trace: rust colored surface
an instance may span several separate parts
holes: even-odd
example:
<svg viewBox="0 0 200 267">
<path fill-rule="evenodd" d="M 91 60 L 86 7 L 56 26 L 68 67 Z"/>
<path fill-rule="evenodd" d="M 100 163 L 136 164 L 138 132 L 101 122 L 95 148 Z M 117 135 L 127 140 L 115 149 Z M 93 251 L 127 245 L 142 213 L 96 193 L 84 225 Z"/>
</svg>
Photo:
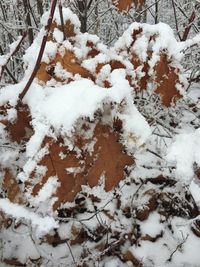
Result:
<svg viewBox="0 0 200 267">
<path fill-rule="evenodd" d="M 180 98 L 181 96 L 176 87 L 176 85 L 179 80 L 178 74 L 176 74 L 176 69 L 172 67 L 170 67 L 170 63 L 167 58 L 167 54 L 162 54 L 160 55 L 160 59 L 158 62 L 155 67 L 155 82 L 157 83 L 157 87 L 154 92 L 160 95 L 162 104 L 167 107 L 176 102 L 176 100 Z M 141 70 L 145 75 L 141 78 L 138 77 L 137 81 L 139 90 L 146 90 L 148 81 L 153 81 L 153 77 L 150 77 L 148 74 L 149 68 L 148 61 L 145 62 L 141 62 L 139 58 L 133 52 L 130 60 L 133 65 L 135 70 L 136 69 L 142 66 L 142 70 Z M 151 58 L 150 52 L 148 60 Z"/>
<path fill-rule="evenodd" d="M 95 45 L 92 41 L 87 41 L 87 42 L 86 46 L 90 48 L 90 49 L 87 55 L 88 59 L 90 56 L 92 58 L 96 56 L 100 53 Z"/>
<path fill-rule="evenodd" d="M 135 255 L 131 252 L 130 251 L 126 251 L 122 256 L 124 261 L 127 262 L 131 262 L 134 267 L 140 267 L 141 265 L 141 261 L 137 259 Z"/>
<path fill-rule="evenodd" d="M 176 88 L 176 84 L 178 80 L 178 76 L 173 70 L 169 73 L 168 78 L 167 78 L 160 82 L 160 84 L 156 90 L 155 93 L 156 93 L 160 94 L 162 103 L 164 106 L 169 107 L 171 104 L 177 102 L 175 101 L 181 97 L 181 96 L 177 89 Z"/>
<path fill-rule="evenodd" d="M 156 77 L 155 81 L 159 84 L 155 92 L 156 93 L 160 94 L 162 103 L 166 106 L 169 107 L 175 100 L 180 98 L 181 96 L 177 89 L 176 90 L 176 85 L 179 80 L 179 78 L 174 68 L 170 67 L 170 63 L 168 62 L 167 57 L 166 55 L 160 55 L 160 60 L 157 64 L 155 68 Z"/>
<path fill-rule="evenodd" d="M 139 90 L 146 90 L 147 88 L 147 83 L 150 77 L 148 74 L 149 66 L 147 62 L 141 62 L 137 55 L 133 54 L 132 55 L 130 60 L 134 67 L 134 69 L 138 69 L 137 68 L 142 66 L 142 69 L 141 70 L 144 74 L 144 76 L 140 78 L 138 76 L 137 83 L 138 81 Z"/>
<path fill-rule="evenodd" d="M 129 47 L 125 48 L 125 51 L 119 51 L 123 57 L 123 52 L 127 53 L 130 61 L 136 71 L 136 78 L 132 79 L 130 75 L 126 75 L 126 78 L 133 89 L 139 91 L 147 89 L 148 82 L 156 82 L 156 87 L 154 92 L 160 95 L 162 104 L 168 107 L 181 97 L 181 96 L 176 87 L 177 82 L 180 80 L 178 75 L 179 71 L 172 67 L 170 60 L 165 52 L 160 51 L 160 59 L 154 68 L 154 75 L 149 76 L 150 67 L 148 62 L 151 58 L 153 53 L 150 44 L 147 53 L 147 58 L 144 62 L 139 58 L 133 48 L 134 44 L 138 38 L 140 38 L 143 33 L 143 28 L 139 27 L 138 29 L 133 30 L 132 37 L 132 41 Z M 74 52 L 65 49 L 64 55 L 62 55 L 58 52 L 53 60 L 48 64 L 42 62 L 36 77 L 44 83 L 53 78 L 60 82 L 70 83 L 74 77 L 66 80 L 64 78 L 58 77 L 54 71 L 56 64 L 60 63 L 63 69 L 70 73 L 73 76 L 77 74 L 84 78 L 88 78 L 97 83 L 97 84 L 106 88 L 110 88 L 111 86 L 109 78 L 105 78 L 105 80 L 100 81 L 98 76 L 104 66 L 108 64 L 111 68 L 111 72 L 116 69 L 122 68 L 126 70 L 126 66 L 124 65 L 123 60 L 114 60 L 114 59 L 104 63 L 97 63 L 95 73 L 91 74 L 88 70 L 81 65 L 82 61 L 77 59 Z M 85 59 L 93 58 L 99 54 L 97 47 L 92 41 L 87 41 L 86 46 L 89 49 Z M 139 3 L 141 4 L 145 1 L 140 1 L 136 3 L 136 1 L 118 1 L 118 5 L 128 5 L 132 3 L 136 4 Z M 74 29 L 72 24 L 68 30 L 68 36 L 72 38 L 75 34 Z M 152 33 L 152 36 L 148 37 L 148 42 L 156 42 L 156 35 Z M 55 27 L 61 27 L 55 23 L 52 25 L 52 32 Z M 73 42 L 71 38 L 71 43 L 73 46 Z M 140 75 L 142 71 L 143 76 Z"/>
<path fill-rule="evenodd" d="M 72 51 L 66 50 L 64 56 L 61 56 L 58 52 L 56 55 L 54 59 L 48 64 L 47 64 L 43 62 L 42 61 L 41 66 L 37 73 L 36 77 L 41 81 L 45 83 L 51 79 L 52 78 L 56 79 L 57 81 L 61 81 L 61 78 L 55 75 L 57 74 L 54 73 L 54 69 L 57 63 L 60 63 L 63 69 L 72 74 L 73 75 L 79 74 L 81 77 L 85 78 L 94 79 L 92 75 L 88 70 L 81 66 L 81 65 L 78 61 L 78 60 Z"/>
<path fill-rule="evenodd" d="M 18 107 L 17 112 L 17 118 L 15 122 L 13 123 L 9 123 L 8 128 L 10 135 L 12 141 L 15 141 L 19 143 L 22 141 L 27 141 L 29 138 L 32 131 L 32 128 L 30 124 L 31 120 L 30 114 L 27 106 L 23 105 L 22 105 Z"/>
<path fill-rule="evenodd" d="M 48 74 L 48 65 L 46 63 L 42 62 L 38 71 L 36 75 L 36 78 L 40 81 L 42 81 L 46 83 L 48 81 L 52 78 L 50 74 Z"/>
<path fill-rule="evenodd" d="M 137 210 L 136 214 L 137 220 L 138 218 L 141 222 L 142 221 L 146 220 L 149 216 L 149 215 L 152 211 L 156 210 L 157 206 L 157 192 L 153 189 L 149 189 L 151 190 L 147 190 L 143 195 L 147 198 L 146 204 L 145 202 L 143 209 Z"/>
<path fill-rule="evenodd" d="M 84 78 L 88 78 L 92 79 L 92 76 L 90 72 L 83 67 L 81 66 L 73 52 L 69 51 L 70 50 L 65 50 L 65 53 L 63 57 L 58 53 L 57 54 L 54 60 L 54 62 L 55 64 L 59 62 L 65 70 L 73 74 L 73 75 L 78 74 L 82 77 Z"/>
<path fill-rule="evenodd" d="M 96 74 L 98 75 L 102 69 L 105 65 L 110 65 L 111 69 L 111 72 L 116 69 L 125 69 L 125 65 L 121 62 L 117 60 L 112 60 L 110 61 L 105 63 L 101 63 L 97 64 L 96 69 Z M 108 80 L 104 80 L 103 83 L 104 87 L 106 88 L 110 88 L 111 86 L 110 82 Z"/>
<path fill-rule="evenodd" d="M 112 0 L 113 3 L 117 8 L 120 12 L 128 12 L 131 8 L 133 6 L 142 6 L 145 2 L 145 0 Z"/>
<path fill-rule="evenodd" d="M 121 62 L 117 60 L 111 60 L 111 61 L 104 63 L 98 63 L 96 67 L 96 73 L 98 74 L 104 66 L 108 64 L 109 66 L 110 64 L 111 70 L 112 72 L 113 70 L 122 68 L 125 69 L 125 65 Z"/>
<path fill-rule="evenodd" d="M 91 187 L 95 186 L 99 182 L 99 178 L 103 173 L 105 176 L 105 190 L 107 191 L 111 190 L 115 186 L 117 186 L 119 182 L 123 179 L 124 175 L 124 168 L 126 165 L 131 166 L 134 162 L 133 158 L 124 153 L 123 152 L 123 145 L 119 143 L 119 134 L 115 133 L 110 130 L 109 126 L 101 125 L 97 125 L 95 131 L 94 136 L 97 140 L 97 141 L 94 147 L 94 154 L 93 158 L 96 159 L 93 163 L 92 167 L 89 170 L 87 177 L 88 182 Z"/>
<path fill-rule="evenodd" d="M 36 185 L 32 191 L 35 196 L 50 176 L 57 175 L 61 184 L 55 195 L 58 197 L 58 201 L 55 203 L 54 208 L 58 208 L 60 204 L 69 201 L 73 201 L 77 193 L 81 191 L 81 185 L 88 185 L 93 187 L 99 184 L 101 175 L 104 175 L 105 179 L 105 190 L 108 191 L 115 187 L 125 177 L 124 170 L 125 166 L 134 164 L 134 159 L 123 152 L 124 148 L 122 144 L 119 143 L 119 134 L 112 131 L 109 126 L 98 124 L 95 129 L 93 139 L 96 138 L 96 143 L 94 146 L 94 150 L 91 154 L 83 149 L 86 141 L 80 137 L 77 140 L 77 144 L 82 153 L 79 158 L 75 151 L 70 151 L 62 146 L 62 143 L 49 142 L 49 140 L 45 141 L 50 143 L 49 154 L 44 157 L 40 164 L 46 166 L 48 170 L 41 184 Z M 59 158 L 61 152 L 67 156 L 63 159 Z M 70 171 L 72 167 L 75 171 Z"/>
<path fill-rule="evenodd" d="M 7 193 L 7 197 L 11 202 L 19 204 L 25 203 L 24 202 L 21 191 L 20 190 L 19 186 L 17 182 L 13 176 L 10 170 L 6 169 L 5 172 L 5 174 L 3 182 L 3 188 Z"/>
<path fill-rule="evenodd" d="M 65 34 L 67 38 L 73 37 L 77 34 L 75 34 L 74 26 L 71 22 L 70 20 L 67 20 L 64 26 L 64 28 Z M 57 28 L 61 31 L 62 31 L 62 26 L 57 24 L 55 21 L 54 21 L 51 26 L 50 33 L 49 38 L 48 36 L 48 41 L 55 41 L 54 37 L 53 36 L 54 29 Z"/>
</svg>

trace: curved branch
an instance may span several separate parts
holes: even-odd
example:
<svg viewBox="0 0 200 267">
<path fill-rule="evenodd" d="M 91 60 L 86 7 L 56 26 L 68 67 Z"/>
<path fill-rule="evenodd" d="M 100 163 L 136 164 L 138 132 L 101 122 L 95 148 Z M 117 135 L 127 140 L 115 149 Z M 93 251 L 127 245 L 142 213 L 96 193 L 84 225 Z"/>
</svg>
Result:
<svg viewBox="0 0 200 267">
<path fill-rule="evenodd" d="M 42 40 L 41 46 L 40 49 L 36 63 L 32 73 L 25 87 L 21 93 L 20 93 L 19 97 L 19 101 L 22 101 L 24 97 L 28 91 L 39 69 L 42 58 L 45 48 L 48 36 L 51 26 L 53 19 L 54 14 L 57 2 L 57 0 L 52 0 L 51 4 L 50 13 L 47 24 L 45 27 L 45 30 L 46 32 Z"/>
</svg>

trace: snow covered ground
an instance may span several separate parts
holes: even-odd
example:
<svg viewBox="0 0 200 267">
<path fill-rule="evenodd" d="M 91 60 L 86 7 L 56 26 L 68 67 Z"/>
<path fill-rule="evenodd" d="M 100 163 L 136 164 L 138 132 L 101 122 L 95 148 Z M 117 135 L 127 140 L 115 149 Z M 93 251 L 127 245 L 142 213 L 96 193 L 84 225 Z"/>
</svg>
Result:
<svg viewBox="0 0 200 267">
<path fill-rule="evenodd" d="M 34 67 L 44 32 L 44 27 L 24 56 L 25 68 L 25 77 L 16 85 L 9 85 L 0 89 L 0 104 L 1 108 L 0 121 L 1 148 L 0 162 L 1 166 L 0 179 L 1 184 L 0 213 L 1 222 L 0 243 L 0 258 L 2 262 L 15 265 L 52 267 L 61 266 L 110 266 L 180 267 L 185 266 L 198 267 L 200 260 L 200 221 L 199 217 L 200 195 L 199 169 L 200 165 L 199 146 L 199 121 L 200 117 L 199 106 L 200 95 L 198 85 L 186 92 L 187 83 L 181 64 L 184 48 L 199 42 L 199 36 L 184 43 L 176 41 L 170 28 L 162 23 L 154 26 L 133 23 L 111 50 L 99 42 L 98 37 L 80 33 L 80 24 L 75 15 L 68 9 L 64 9 L 64 20 L 66 24 L 69 20 L 74 27 L 74 33 L 65 41 L 59 28 L 60 21 L 58 9 L 55 15 L 56 27 L 52 29 L 52 39 L 48 40 L 40 69 L 23 101 L 18 105 L 19 95 L 23 90 Z M 98 155 L 113 152 L 115 145 L 117 153 L 129 160 L 130 164 L 122 166 L 115 153 L 108 163 Z M 118 186 L 106 191 L 110 178 L 115 180 L 121 167 L 123 175 Z M 109 178 L 109 165 L 116 167 L 116 174 Z M 63 196 L 68 195 L 68 202 L 61 199 L 62 188 L 66 189 Z M 100 173 L 97 184 L 89 175 L 94 179 L 100 168 Z M 44 26 L 48 17 L 47 12 L 41 20 Z M 72 182 L 67 189 L 63 187 L 67 180 Z M 85 181 L 79 187 L 77 177 Z M 102 128 L 105 132 L 97 132 L 101 125 L 108 126 Z M 64 175 L 59 175 L 64 164 Z M 102 152 L 107 146 L 111 151 Z M 69 201 L 72 193 L 74 201 Z M 97 167 L 92 171 L 92 165 Z"/>
</svg>

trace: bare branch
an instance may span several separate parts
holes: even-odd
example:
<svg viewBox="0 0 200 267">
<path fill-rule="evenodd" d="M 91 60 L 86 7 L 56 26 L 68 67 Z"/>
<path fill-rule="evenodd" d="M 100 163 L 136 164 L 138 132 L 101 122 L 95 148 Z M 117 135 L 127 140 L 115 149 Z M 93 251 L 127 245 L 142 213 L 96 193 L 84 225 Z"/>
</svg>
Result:
<svg viewBox="0 0 200 267">
<path fill-rule="evenodd" d="M 25 38 L 27 33 L 25 32 L 21 38 L 19 40 L 15 48 L 9 55 L 5 63 L 1 68 L 0 73 L 0 81 L 2 77 L 2 76 L 6 66 L 11 59 L 14 55 L 15 54 L 17 53 L 20 48 L 21 44 Z"/>
<path fill-rule="evenodd" d="M 50 11 L 50 13 L 47 24 L 45 27 L 46 32 L 42 40 L 41 46 L 36 63 L 33 71 L 24 89 L 20 94 L 19 96 L 19 100 L 22 101 L 22 100 L 26 94 L 30 87 L 40 66 L 40 64 L 45 48 L 48 36 L 53 19 L 54 14 L 57 2 L 57 0 L 52 0 Z"/>
<path fill-rule="evenodd" d="M 62 4 L 60 0 L 58 6 L 59 7 L 59 11 L 61 23 L 61 26 L 63 34 L 63 39 L 66 40 L 66 36 L 65 32 L 64 21 L 62 9 Z"/>
</svg>

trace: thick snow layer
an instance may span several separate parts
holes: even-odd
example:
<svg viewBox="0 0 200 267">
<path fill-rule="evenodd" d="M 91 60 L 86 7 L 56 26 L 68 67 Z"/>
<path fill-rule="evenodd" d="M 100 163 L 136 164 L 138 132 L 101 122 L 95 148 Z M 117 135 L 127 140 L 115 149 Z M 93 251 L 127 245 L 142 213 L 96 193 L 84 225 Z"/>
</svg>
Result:
<svg viewBox="0 0 200 267">
<path fill-rule="evenodd" d="M 191 180 L 192 179 L 194 175 L 193 164 L 196 163 L 199 167 L 200 165 L 200 156 L 199 152 L 200 146 L 200 129 L 197 129 L 197 130 L 191 133 L 183 133 L 176 136 L 174 142 L 170 147 L 168 151 L 167 158 L 168 161 L 176 163 L 177 171 L 177 178 L 178 178 L 187 182 Z"/>
<path fill-rule="evenodd" d="M 63 14 L 64 24 L 68 21 L 70 21 L 75 27 L 75 29 L 74 29 L 76 33 L 79 33 L 80 23 L 79 19 L 78 19 L 77 15 L 76 15 L 68 8 L 63 8 L 62 10 Z M 57 7 L 54 14 L 54 21 L 59 25 L 61 25 L 61 22 L 59 10 Z M 48 20 L 50 11 L 44 13 L 41 19 L 41 23 L 44 27 L 46 25 Z"/>
<path fill-rule="evenodd" d="M 125 50 L 131 46 L 131 50 L 143 61 L 146 60 L 147 54 L 146 55 L 147 49 L 151 49 L 153 53 L 151 61 L 151 65 L 155 67 L 160 51 L 168 50 L 168 56 L 171 57 L 173 56 L 173 60 L 177 60 L 179 62 L 183 55 L 180 50 L 179 43 L 175 38 L 173 31 L 167 24 L 163 23 L 159 23 L 155 25 L 143 24 L 134 22 L 124 33 L 114 45 L 115 50 L 120 52 L 121 48 Z M 137 34 L 137 40 L 132 44 L 133 40 L 132 33 L 141 29 L 142 29 L 142 33 Z M 147 46 L 148 42 L 153 35 L 156 38 L 150 42 L 151 47 Z"/>
<path fill-rule="evenodd" d="M 146 120 L 137 109 L 133 102 L 133 96 L 132 89 L 125 77 L 125 70 L 121 69 L 113 71 L 110 75 L 110 82 L 112 87 L 108 89 L 103 88 L 94 84 L 91 80 L 85 79 L 80 79 L 65 85 L 58 85 L 55 87 L 44 87 L 34 82 L 28 92 L 24 99 L 24 103 L 28 105 L 31 113 L 32 123 L 34 133 L 26 145 L 26 155 L 28 159 L 23 168 L 23 173 L 18 174 L 18 178 L 23 181 L 27 179 L 36 166 L 36 164 L 46 153 L 46 149 L 40 150 L 45 136 L 52 136 L 52 129 L 55 136 L 63 135 L 64 136 L 72 134 L 77 122 L 79 118 L 88 118 L 93 119 L 96 111 L 104 109 L 104 105 L 113 103 L 115 107 L 111 113 L 111 119 L 120 118 L 123 123 L 123 128 L 122 141 L 129 151 L 144 144 L 152 132 Z M 15 105 L 19 94 L 23 90 L 24 82 L 20 82 L 17 86 L 8 86 L 0 91 L 0 103 L 3 104 L 9 102 Z M 123 103 L 123 109 L 119 112 L 121 103 Z"/>
<path fill-rule="evenodd" d="M 42 86 L 34 84 L 29 91 L 24 101 L 30 106 L 31 115 L 33 119 L 33 126 L 35 133 L 27 144 L 27 156 L 31 157 L 38 151 L 45 135 L 49 134 L 50 128 L 54 129 L 55 133 L 67 134 L 71 134 L 78 119 L 82 117 L 84 118 L 88 117 L 93 119 L 94 114 L 98 109 L 102 110 L 105 103 L 116 103 L 118 106 L 124 100 L 126 104 L 121 115 L 119 112 L 113 113 L 113 118 L 118 117 L 123 121 L 124 129 L 124 141 L 127 137 L 132 135 L 136 138 L 130 139 L 129 145 L 142 145 L 148 138 L 151 132 L 147 122 L 144 118 L 138 111 L 134 105 L 132 99 L 132 91 L 127 80 L 125 78 L 125 74 L 124 70 L 115 70 L 111 75 L 111 79 L 112 87 L 108 89 L 102 88 L 94 84 L 91 80 L 83 79 L 72 82 L 67 85 L 63 85 L 56 88 L 47 87 L 43 88 Z"/>
<path fill-rule="evenodd" d="M 29 211 L 29 210 L 22 206 L 17 204 L 12 203 L 7 199 L 0 199 L 0 209 L 7 214 L 12 217 L 19 220 L 21 219 L 25 219 L 26 221 L 30 221 L 33 227 L 36 227 L 38 236 L 42 236 L 46 234 L 51 230 L 58 227 L 58 225 L 56 221 L 51 217 L 47 216 L 43 218 L 38 215 L 34 212 Z"/>
</svg>

